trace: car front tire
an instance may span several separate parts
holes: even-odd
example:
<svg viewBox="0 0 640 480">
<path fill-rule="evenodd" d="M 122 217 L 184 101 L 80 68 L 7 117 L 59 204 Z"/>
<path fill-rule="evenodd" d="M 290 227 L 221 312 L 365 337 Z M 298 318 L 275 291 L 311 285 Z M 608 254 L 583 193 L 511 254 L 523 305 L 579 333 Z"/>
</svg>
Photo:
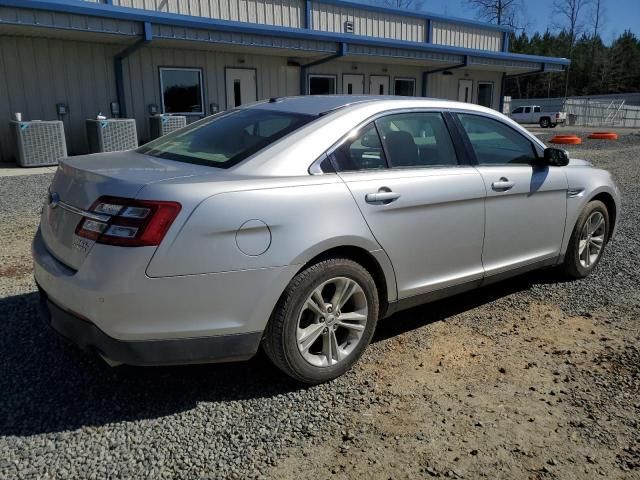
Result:
<svg viewBox="0 0 640 480">
<path fill-rule="evenodd" d="M 539 124 L 541 128 L 548 128 L 550 125 L 550 120 L 547 118 L 542 118 L 541 120 L 540 118 Z"/>
<path fill-rule="evenodd" d="M 345 373 L 357 362 L 370 342 L 375 329 L 379 313 L 379 303 L 376 285 L 370 273 L 360 264 L 345 258 L 330 258 L 311 265 L 296 275 L 288 285 L 275 308 L 265 331 L 262 344 L 267 355 L 278 368 L 291 377 L 303 383 L 316 384 L 333 379 Z"/>
<path fill-rule="evenodd" d="M 563 265 L 563 269 L 567 274 L 576 279 L 583 278 L 590 274 L 601 260 L 610 232 L 610 222 L 607 207 L 601 201 L 595 200 L 588 203 L 578 218 L 570 239 Z"/>
</svg>

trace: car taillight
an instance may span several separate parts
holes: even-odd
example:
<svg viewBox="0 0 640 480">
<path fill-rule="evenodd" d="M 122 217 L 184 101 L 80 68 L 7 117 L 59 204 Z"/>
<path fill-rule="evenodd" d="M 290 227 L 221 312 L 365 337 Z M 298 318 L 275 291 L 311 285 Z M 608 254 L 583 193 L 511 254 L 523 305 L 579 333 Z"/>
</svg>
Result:
<svg viewBox="0 0 640 480">
<path fill-rule="evenodd" d="M 75 233 L 80 236 L 94 240 L 98 243 L 121 246 L 158 246 L 181 209 L 181 205 L 177 202 L 137 200 L 115 197 L 101 197 L 91 206 L 90 211 L 98 215 L 92 218 L 84 216 L 76 227 Z"/>
</svg>

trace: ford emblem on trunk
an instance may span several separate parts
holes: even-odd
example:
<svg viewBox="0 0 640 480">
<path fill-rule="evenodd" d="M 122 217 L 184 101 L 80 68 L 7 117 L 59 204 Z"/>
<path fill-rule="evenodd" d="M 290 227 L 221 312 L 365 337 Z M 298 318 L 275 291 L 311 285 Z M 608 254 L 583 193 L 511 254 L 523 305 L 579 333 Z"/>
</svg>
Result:
<svg viewBox="0 0 640 480">
<path fill-rule="evenodd" d="M 56 192 L 51 192 L 49 195 L 49 203 L 51 208 L 56 208 L 58 205 L 60 201 L 60 197 L 58 193 Z"/>
</svg>

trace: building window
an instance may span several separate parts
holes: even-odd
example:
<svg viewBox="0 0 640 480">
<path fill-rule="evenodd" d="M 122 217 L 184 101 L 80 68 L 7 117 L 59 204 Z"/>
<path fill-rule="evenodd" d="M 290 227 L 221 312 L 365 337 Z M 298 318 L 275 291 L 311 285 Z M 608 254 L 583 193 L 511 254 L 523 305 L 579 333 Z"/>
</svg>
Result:
<svg viewBox="0 0 640 480">
<path fill-rule="evenodd" d="M 195 68 L 160 68 L 160 80 L 162 95 L 162 109 L 163 113 L 194 115 L 204 115 L 204 109 L 202 77 L 202 70 Z"/>
<path fill-rule="evenodd" d="M 489 82 L 478 82 L 478 104 L 486 107 L 491 108 L 493 101 L 493 83 Z"/>
<path fill-rule="evenodd" d="M 336 93 L 336 75 L 309 75 L 309 95 L 330 95 Z"/>
<path fill-rule="evenodd" d="M 396 78 L 394 82 L 394 94 L 397 96 L 415 96 L 415 88 L 416 80 L 412 78 Z"/>
</svg>

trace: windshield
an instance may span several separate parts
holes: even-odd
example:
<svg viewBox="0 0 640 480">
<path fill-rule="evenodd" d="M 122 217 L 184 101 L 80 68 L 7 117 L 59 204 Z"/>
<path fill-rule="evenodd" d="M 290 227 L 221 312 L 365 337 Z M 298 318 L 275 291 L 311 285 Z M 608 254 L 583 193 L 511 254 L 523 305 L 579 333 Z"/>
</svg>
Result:
<svg viewBox="0 0 640 480">
<path fill-rule="evenodd" d="M 256 109 L 239 109 L 206 118 L 151 142 L 138 149 L 140 153 L 162 158 L 223 168 L 229 168 L 288 134 L 313 120 L 314 116 L 294 113 Z"/>
</svg>

